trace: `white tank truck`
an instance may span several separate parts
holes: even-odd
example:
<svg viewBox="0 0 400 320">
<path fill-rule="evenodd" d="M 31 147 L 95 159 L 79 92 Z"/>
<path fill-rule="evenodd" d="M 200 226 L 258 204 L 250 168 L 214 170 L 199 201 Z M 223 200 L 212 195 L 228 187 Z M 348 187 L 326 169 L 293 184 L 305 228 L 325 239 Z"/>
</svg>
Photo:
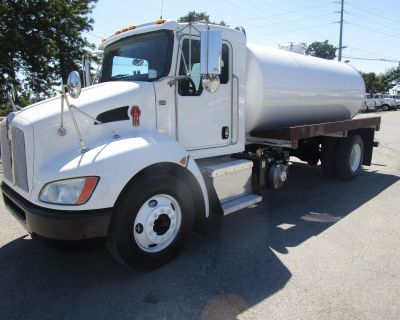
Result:
<svg viewBox="0 0 400 320">
<path fill-rule="evenodd" d="M 354 178 L 363 165 L 370 165 L 374 143 L 374 132 L 379 129 L 380 118 L 354 118 L 362 105 L 365 89 L 362 76 L 349 65 L 249 44 L 242 28 L 235 29 L 201 23 L 178 23 L 174 21 L 157 20 L 153 23 L 123 29 L 102 42 L 103 58 L 98 83 L 81 89 L 80 74 L 73 72 L 58 96 L 35 104 L 10 114 L 1 124 L 1 147 L 4 175 L 2 190 L 5 203 L 10 211 L 34 237 L 60 240 L 74 240 L 106 238 L 109 251 L 120 262 L 132 268 L 153 269 L 167 263 L 179 252 L 191 230 L 203 226 L 211 212 L 226 215 L 262 201 L 262 188 L 280 188 L 287 180 L 290 155 L 315 165 L 320 161 L 323 173 L 327 176 L 347 180 Z"/>
</svg>

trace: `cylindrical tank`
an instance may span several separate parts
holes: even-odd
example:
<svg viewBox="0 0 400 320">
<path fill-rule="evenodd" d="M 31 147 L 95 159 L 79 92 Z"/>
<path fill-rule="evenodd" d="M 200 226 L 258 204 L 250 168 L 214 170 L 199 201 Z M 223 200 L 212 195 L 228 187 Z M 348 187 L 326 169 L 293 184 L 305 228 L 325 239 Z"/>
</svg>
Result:
<svg viewBox="0 0 400 320">
<path fill-rule="evenodd" d="M 336 121 L 350 119 L 358 113 L 361 107 L 365 91 L 365 84 L 359 72 L 352 67 L 344 63 L 302 55 L 282 50 L 265 47 L 260 45 L 248 44 L 246 62 L 247 66 L 246 85 L 246 133 L 256 130 L 266 130 L 306 124 Z"/>
</svg>

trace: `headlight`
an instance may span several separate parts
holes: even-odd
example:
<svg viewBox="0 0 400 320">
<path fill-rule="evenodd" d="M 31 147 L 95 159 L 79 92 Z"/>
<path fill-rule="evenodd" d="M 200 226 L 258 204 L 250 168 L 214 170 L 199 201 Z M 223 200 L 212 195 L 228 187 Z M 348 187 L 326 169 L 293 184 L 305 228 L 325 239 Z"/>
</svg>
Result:
<svg viewBox="0 0 400 320">
<path fill-rule="evenodd" d="M 42 189 L 39 195 L 39 200 L 45 202 L 54 204 L 75 205 L 80 205 L 86 203 L 89 199 L 93 192 L 98 182 L 99 177 L 82 177 L 80 178 L 75 178 L 63 180 L 56 181 L 46 184 Z"/>
</svg>

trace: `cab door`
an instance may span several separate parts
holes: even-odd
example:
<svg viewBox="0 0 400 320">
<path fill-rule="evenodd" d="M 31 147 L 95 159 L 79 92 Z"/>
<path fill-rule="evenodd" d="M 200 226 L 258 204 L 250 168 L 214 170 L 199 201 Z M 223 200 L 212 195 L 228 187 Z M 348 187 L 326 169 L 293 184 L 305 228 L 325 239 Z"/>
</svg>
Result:
<svg viewBox="0 0 400 320">
<path fill-rule="evenodd" d="M 222 66 L 220 78 L 221 83 L 219 89 L 215 92 L 211 93 L 204 89 L 201 83 L 200 66 L 200 39 L 192 36 L 191 42 L 188 37 L 181 39 L 180 47 L 181 49 L 177 66 L 177 75 L 186 75 L 186 70 L 190 70 L 191 75 L 190 79 L 179 80 L 176 87 L 177 105 L 177 127 L 178 141 L 188 150 L 194 150 L 218 147 L 229 145 L 232 140 L 232 78 L 231 71 L 232 51 L 229 43 L 224 42 L 222 49 Z M 190 44 L 191 50 L 188 49 Z"/>
</svg>

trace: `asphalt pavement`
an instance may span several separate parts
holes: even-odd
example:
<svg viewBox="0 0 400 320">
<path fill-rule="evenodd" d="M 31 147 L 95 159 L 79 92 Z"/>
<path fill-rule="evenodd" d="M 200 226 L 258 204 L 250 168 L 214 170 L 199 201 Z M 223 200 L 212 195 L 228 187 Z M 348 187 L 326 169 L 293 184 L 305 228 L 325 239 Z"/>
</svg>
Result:
<svg viewBox="0 0 400 320">
<path fill-rule="evenodd" d="M 290 168 L 289 183 L 280 190 L 263 192 L 264 200 L 259 206 L 243 210 L 225 217 L 214 217 L 209 221 L 207 234 L 201 235 L 194 233 L 182 254 L 171 263 L 160 269 L 146 273 L 129 270 L 117 264 L 101 245 L 90 246 L 84 250 L 69 252 L 51 248 L 31 238 L 6 210 L 2 201 L 0 207 L 0 319 L 200 319 L 204 320 L 221 319 L 400 319 L 400 158 L 400 110 L 378 114 L 382 116 L 381 131 L 376 134 L 381 146 L 374 149 L 373 165 L 366 168 L 353 182 L 343 182 L 323 177 L 319 166 L 313 168 L 297 161 Z"/>
</svg>

